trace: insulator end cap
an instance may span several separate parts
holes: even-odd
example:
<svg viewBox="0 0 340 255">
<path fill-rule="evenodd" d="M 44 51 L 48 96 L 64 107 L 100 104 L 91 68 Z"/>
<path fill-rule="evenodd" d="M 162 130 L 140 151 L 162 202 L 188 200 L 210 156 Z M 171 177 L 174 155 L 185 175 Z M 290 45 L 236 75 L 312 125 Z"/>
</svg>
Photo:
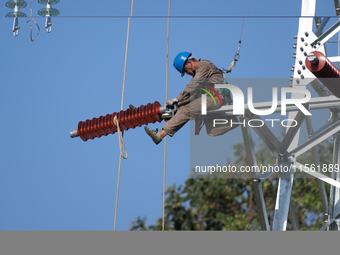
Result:
<svg viewBox="0 0 340 255">
<path fill-rule="evenodd" d="M 77 132 L 77 129 L 73 130 L 70 131 L 70 136 L 71 138 L 78 137 L 79 136 Z"/>
<path fill-rule="evenodd" d="M 307 58 L 309 62 L 311 62 L 313 64 L 317 64 L 318 63 L 318 59 L 316 55 L 312 53 L 311 53 L 309 54 L 308 54 Z"/>
</svg>

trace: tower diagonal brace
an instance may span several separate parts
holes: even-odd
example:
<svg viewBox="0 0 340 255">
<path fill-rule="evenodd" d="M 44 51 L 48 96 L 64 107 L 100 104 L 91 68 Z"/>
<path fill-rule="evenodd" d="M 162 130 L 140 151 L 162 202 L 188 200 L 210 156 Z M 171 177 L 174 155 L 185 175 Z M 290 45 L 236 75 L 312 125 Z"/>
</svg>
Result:
<svg viewBox="0 0 340 255">
<path fill-rule="evenodd" d="M 280 152 L 284 155 L 287 151 L 295 136 L 299 130 L 301 126 L 305 116 L 303 112 L 301 111 L 299 111 L 295 117 L 294 121 L 297 123 L 295 126 L 291 126 L 288 130 L 283 139 L 280 145 Z"/>
<path fill-rule="evenodd" d="M 290 200 L 289 215 L 290 217 L 293 229 L 294 230 L 299 230 L 297 218 L 295 212 L 295 211 L 292 200 L 291 198 Z"/>
<path fill-rule="evenodd" d="M 251 172 L 252 180 L 252 184 L 257 210 L 259 216 L 259 220 L 261 228 L 261 230 L 270 230 L 267 213 L 262 190 L 261 182 L 259 182 L 259 173 L 257 172 Z M 249 126 L 248 125 L 246 126 L 241 126 L 245 149 L 247 157 L 247 160 L 248 166 L 257 166 L 257 162 L 254 150 L 254 146 Z M 244 121 L 244 117 L 240 117 L 241 122 Z"/>
<path fill-rule="evenodd" d="M 253 127 L 253 129 L 259 136 L 262 140 L 268 147 L 275 156 L 277 158 L 280 153 L 280 149 L 279 151 L 280 146 L 280 142 L 277 138 L 262 120 L 259 116 L 255 115 L 252 115 L 247 109 L 245 112 L 245 119 L 248 120 L 248 124 L 251 121 L 258 121 L 264 124 L 260 127 Z"/>
<path fill-rule="evenodd" d="M 338 169 L 336 172 L 335 170 L 331 173 L 331 177 L 336 183 L 340 182 L 339 170 L 340 156 L 340 132 L 337 132 L 337 133 L 333 135 L 334 142 L 333 147 L 333 164 L 334 168 Z M 329 219 L 337 216 L 340 212 L 340 192 L 339 188 L 332 185 L 330 189 L 329 213 Z M 329 227 L 329 230 L 333 230 L 338 231 L 340 230 L 339 220 L 335 222 L 331 223 Z M 337 119 L 339 118 L 334 116 L 335 117 L 332 118 Z"/>
<path fill-rule="evenodd" d="M 328 215 L 328 204 L 326 192 L 324 183 L 322 180 L 318 179 L 318 184 L 320 191 L 321 200 L 323 208 L 325 219 Z M 320 161 L 318 151 L 317 153 L 317 148 L 316 146 L 311 149 L 314 163 L 317 167 L 318 166 L 320 165 Z M 310 116 L 306 116 L 305 119 L 307 129 L 309 137 L 312 136 L 313 132 L 313 129 L 311 120 Z"/>
<path fill-rule="evenodd" d="M 339 120 L 334 123 L 326 128 L 322 131 L 315 134 L 309 138 L 303 143 L 294 149 L 289 152 L 291 154 L 295 154 L 296 157 L 302 154 L 312 148 L 316 145 L 335 133 L 339 131 L 340 131 L 340 120 Z"/>
</svg>

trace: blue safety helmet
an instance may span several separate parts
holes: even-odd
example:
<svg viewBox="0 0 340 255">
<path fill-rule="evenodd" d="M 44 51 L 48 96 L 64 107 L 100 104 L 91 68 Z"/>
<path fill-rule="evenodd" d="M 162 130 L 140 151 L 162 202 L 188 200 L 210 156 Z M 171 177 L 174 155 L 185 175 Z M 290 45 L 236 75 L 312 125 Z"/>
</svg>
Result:
<svg viewBox="0 0 340 255">
<path fill-rule="evenodd" d="M 185 73 L 184 72 L 184 66 L 186 62 L 188 59 L 192 54 L 188 52 L 181 52 L 176 56 L 174 60 L 173 65 L 177 71 L 178 70 L 181 74 L 181 77 L 183 77 Z"/>
</svg>

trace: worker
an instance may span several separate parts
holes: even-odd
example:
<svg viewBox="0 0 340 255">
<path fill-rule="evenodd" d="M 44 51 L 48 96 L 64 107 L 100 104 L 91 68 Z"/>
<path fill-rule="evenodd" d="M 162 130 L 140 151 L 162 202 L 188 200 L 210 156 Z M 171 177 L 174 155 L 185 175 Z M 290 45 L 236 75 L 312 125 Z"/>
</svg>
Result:
<svg viewBox="0 0 340 255">
<path fill-rule="evenodd" d="M 223 84 L 224 79 L 223 72 L 219 69 L 210 61 L 201 59 L 196 60 L 192 54 L 188 52 L 180 52 L 175 58 L 173 64 L 176 70 L 180 73 L 182 77 L 186 74 L 193 77 L 191 81 L 179 95 L 175 98 L 171 99 L 166 102 L 167 106 L 172 107 L 176 104 L 178 104 L 178 110 L 172 118 L 166 122 L 161 131 L 149 129 L 147 126 L 144 127 L 147 134 L 151 137 L 155 144 L 159 144 L 166 135 L 172 136 L 192 118 L 195 117 L 196 123 L 196 127 L 195 134 L 198 134 L 201 127 L 202 120 L 201 115 L 201 93 L 204 92 L 200 88 L 204 87 L 205 90 L 210 90 L 203 84 L 210 84 L 211 88 L 216 84 Z M 208 124 L 207 127 L 207 134 L 213 136 L 220 135 L 230 130 L 232 128 L 226 125 L 215 128 L 210 127 L 208 132 Z M 215 99 L 207 95 L 207 110 L 213 110 L 221 107 L 219 100 L 217 100 L 217 97 L 214 93 Z M 217 90 L 223 104 L 232 103 L 229 90 L 225 91 Z"/>
</svg>

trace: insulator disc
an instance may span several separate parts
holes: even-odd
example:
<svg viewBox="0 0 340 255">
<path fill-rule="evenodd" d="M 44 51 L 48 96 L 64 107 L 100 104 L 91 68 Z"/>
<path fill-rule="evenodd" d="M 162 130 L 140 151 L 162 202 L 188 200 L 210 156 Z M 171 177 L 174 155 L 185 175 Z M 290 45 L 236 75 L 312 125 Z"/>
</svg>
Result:
<svg viewBox="0 0 340 255">
<path fill-rule="evenodd" d="M 5 17 L 9 17 L 12 18 L 16 17 L 21 18 L 26 18 L 27 16 L 25 13 L 21 12 L 9 12 L 11 13 L 7 13 Z"/>
<path fill-rule="evenodd" d="M 42 8 L 44 9 L 40 9 L 38 12 L 39 15 L 45 17 L 45 16 L 49 16 L 53 17 L 54 16 L 58 16 L 60 13 L 57 9 L 53 8 Z"/>
<path fill-rule="evenodd" d="M 38 0 L 38 3 L 45 5 L 49 3 L 50 4 L 57 4 L 61 1 L 59 0 Z"/>
<path fill-rule="evenodd" d="M 25 1 L 21 0 L 12 0 L 7 2 L 6 3 L 6 7 L 13 9 L 16 7 L 14 6 L 18 6 L 20 8 L 24 8 L 28 5 L 27 4 Z"/>
</svg>

